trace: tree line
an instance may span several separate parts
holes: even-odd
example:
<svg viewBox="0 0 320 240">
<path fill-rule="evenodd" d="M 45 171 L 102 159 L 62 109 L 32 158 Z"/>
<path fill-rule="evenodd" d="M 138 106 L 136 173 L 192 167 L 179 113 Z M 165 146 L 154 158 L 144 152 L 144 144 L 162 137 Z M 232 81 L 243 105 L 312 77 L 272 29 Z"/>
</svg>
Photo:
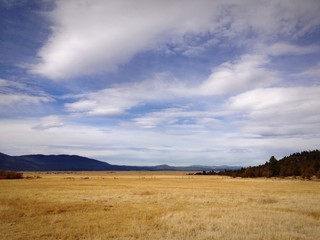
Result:
<svg viewBox="0 0 320 240">
<path fill-rule="evenodd" d="M 227 170 L 219 172 L 211 171 L 205 171 L 196 173 L 196 175 L 224 175 L 234 177 L 245 177 L 249 178 L 262 177 L 301 177 L 305 179 L 310 179 L 314 176 L 320 178 L 320 150 L 314 150 L 312 151 L 304 151 L 299 153 L 295 153 L 278 160 L 273 156 L 266 163 L 262 165 L 250 167 L 242 168 L 238 170 Z"/>
</svg>

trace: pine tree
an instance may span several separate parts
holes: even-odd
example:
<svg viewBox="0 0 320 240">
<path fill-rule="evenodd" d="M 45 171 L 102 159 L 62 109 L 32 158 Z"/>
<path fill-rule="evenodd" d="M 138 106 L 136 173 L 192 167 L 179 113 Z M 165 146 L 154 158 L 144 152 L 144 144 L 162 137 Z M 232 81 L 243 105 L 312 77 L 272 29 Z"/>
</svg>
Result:
<svg viewBox="0 0 320 240">
<path fill-rule="evenodd" d="M 269 170 L 272 177 L 277 176 L 279 175 L 279 171 L 280 171 L 279 165 L 277 159 L 273 156 L 272 156 L 269 161 Z"/>
</svg>

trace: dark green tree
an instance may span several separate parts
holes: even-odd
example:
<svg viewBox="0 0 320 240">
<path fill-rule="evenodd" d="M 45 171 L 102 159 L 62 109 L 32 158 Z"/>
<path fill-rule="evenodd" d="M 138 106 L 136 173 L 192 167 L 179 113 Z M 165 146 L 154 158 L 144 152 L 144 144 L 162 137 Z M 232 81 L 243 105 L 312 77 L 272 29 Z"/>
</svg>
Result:
<svg viewBox="0 0 320 240">
<path fill-rule="evenodd" d="M 280 169 L 277 159 L 273 156 L 272 156 L 269 161 L 269 165 L 268 163 L 270 173 L 272 177 L 280 175 L 279 174 Z"/>
</svg>

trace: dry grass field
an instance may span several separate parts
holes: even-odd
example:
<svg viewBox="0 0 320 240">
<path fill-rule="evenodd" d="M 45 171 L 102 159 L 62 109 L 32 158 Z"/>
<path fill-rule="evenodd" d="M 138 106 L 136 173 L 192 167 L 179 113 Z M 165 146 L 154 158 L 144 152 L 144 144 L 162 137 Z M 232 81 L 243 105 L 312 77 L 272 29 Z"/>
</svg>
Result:
<svg viewBox="0 0 320 240">
<path fill-rule="evenodd" d="M 40 179 L 0 180 L 0 238 L 9 240 L 20 239 L 174 239 L 293 239 L 308 239 L 313 240 L 320 239 L 320 182 L 312 181 L 269 179 L 234 179 L 226 177 L 208 176 L 188 176 L 183 173 L 147 172 L 113 173 L 101 172 L 87 173 L 53 174 L 25 173 L 24 176 L 39 175 Z"/>
</svg>

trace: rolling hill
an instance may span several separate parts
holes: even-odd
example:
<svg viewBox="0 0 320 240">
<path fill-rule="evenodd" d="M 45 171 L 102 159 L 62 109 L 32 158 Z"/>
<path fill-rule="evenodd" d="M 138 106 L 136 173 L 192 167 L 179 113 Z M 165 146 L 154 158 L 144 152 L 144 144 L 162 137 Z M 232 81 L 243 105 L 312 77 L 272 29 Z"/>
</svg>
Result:
<svg viewBox="0 0 320 240">
<path fill-rule="evenodd" d="M 178 167 L 166 165 L 148 166 L 137 166 L 117 165 L 113 165 L 106 162 L 75 155 L 47 155 L 37 154 L 33 155 L 11 156 L 1 153 L 0 154 L 0 170 L 25 171 L 136 171 L 144 170 L 149 171 L 219 171 L 239 169 L 241 167 L 227 166 L 207 166 L 195 165 L 183 167 Z"/>
</svg>

